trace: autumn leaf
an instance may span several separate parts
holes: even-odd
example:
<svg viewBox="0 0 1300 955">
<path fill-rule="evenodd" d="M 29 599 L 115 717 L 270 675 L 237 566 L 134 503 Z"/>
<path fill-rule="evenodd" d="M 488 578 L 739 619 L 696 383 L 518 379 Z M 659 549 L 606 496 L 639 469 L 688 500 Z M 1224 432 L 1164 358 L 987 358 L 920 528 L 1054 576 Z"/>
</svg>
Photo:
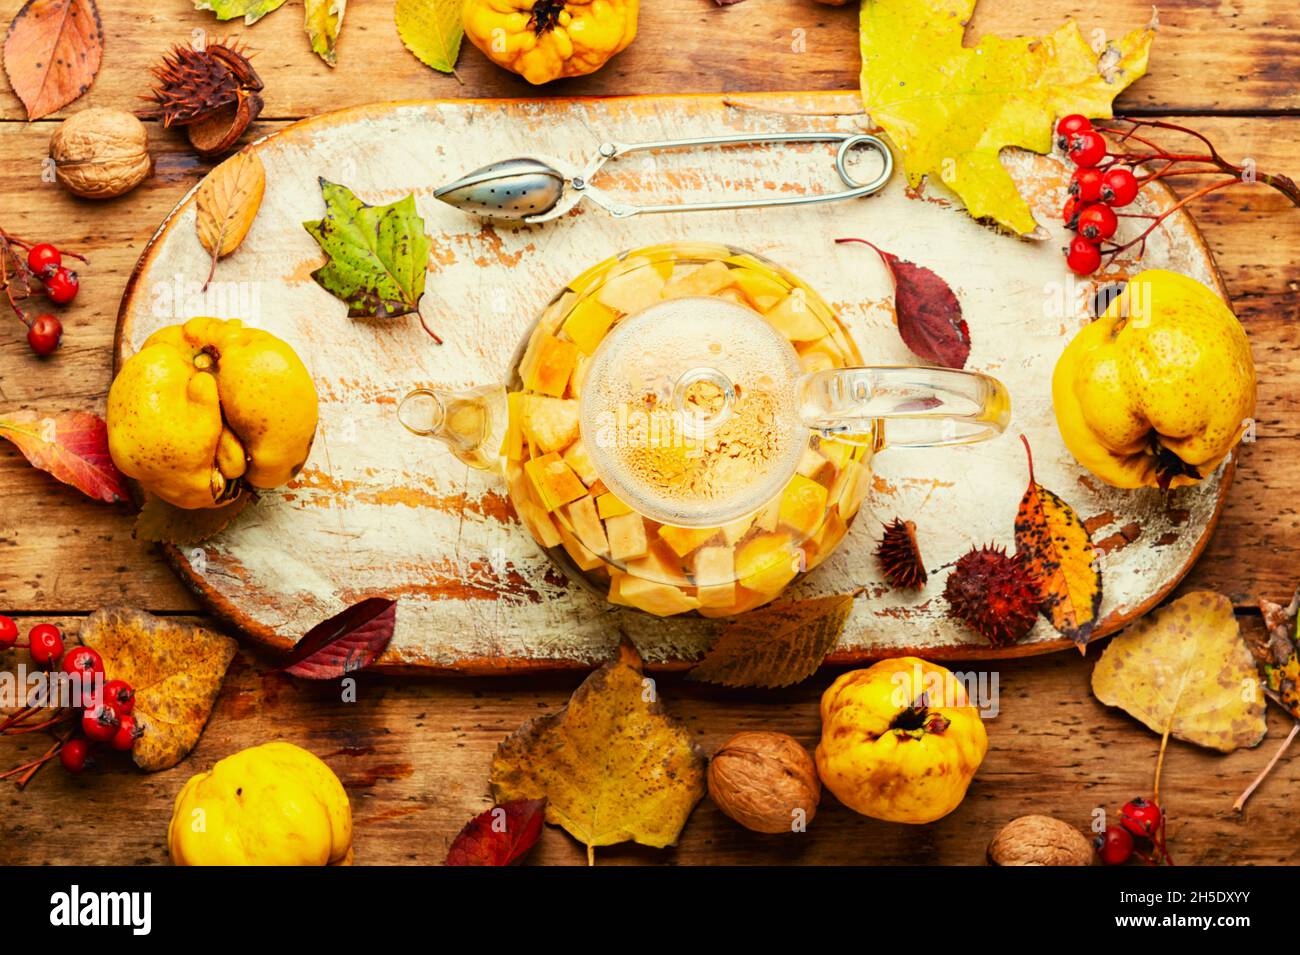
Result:
<svg viewBox="0 0 1300 955">
<path fill-rule="evenodd" d="M 196 744 L 213 707 L 227 669 L 237 650 L 235 640 L 176 619 L 156 618 L 142 611 L 120 607 L 97 610 L 87 618 L 80 631 L 81 643 L 98 651 L 111 678 L 126 680 L 135 690 L 133 715 L 144 732 L 131 752 L 137 765 L 148 772 L 167 769 L 181 761 Z"/>
<path fill-rule="evenodd" d="M 448 866 L 505 866 L 519 863 L 533 846 L 540 835 L 544 819 L 545 799 L 520 799 L 492 807 L 472 819 L 464 826 L 451 845 L 444 864 Z"/>
<path fill-rule="evenodd" d="M 1264 599 L 1258 601 L 1266 632 L 1265 641 L 1248 640 L 1248 644 L 1258 664 L 1268 690 L 1291 715 L 1300 720 L 1300 633 L 1297 629 L 1300 609 L 1300 588 L 1297 589 L 1289 605 L 1285 607 Z"/>
<path fill-rule="evenodd" d="M 624 642 L 617 657 L 586 678 L 562 711 L 530 720 L 499 745 L 493 760 L 490 777 L 493 796 L 498 803 L 519 799 L 547 798 L 546 821 L 563 827 L 588 849 L 588 863 L 594 863 L 594 848 L 631 840 L 654 848 L 673 845 L 705 788 L 705 760 L 686 728 L 666 714 L 656 695 L 654 683 L 643 676 L 641 661 L 634 648 Z"/>
<path fill-rule="evenodd" d="M 736 617 L 723 626 L 719 639 L 688 674 L 688 679 L 736 687 L 776 688 L 798 683 L 814 673 L 835 646 L 843 630 L 858 591 L 773 605 Z"/>
<path fill-rule="evenodd" d="M 106 425 L 97 415 L 85 412 L 63 412 L 50 415 L 40 415 L 32 411 L 17 411 L 0 418 L 0 436 L 12 442 L 32 465 L 51 474 L 60 481 L 76 488 L 89 497 L 109 503 L 116 503 L 128 497 L 124 476 L 118 471 L 109 454 Z"/>
<path fill-rule="evenodd" d="M 241 152 L 221 163 L 200 184 L 196 197 L 196 228 L 200 242 L 211 255 L 211 267 L 204 290 L 212 280 L 219 259 L 232 253 L 244 241 L 260 209 L 266 186 L 265 168 L 258 154 L 246 146 Z"/>
<path fill-rule="evenodd" d="M 306 14 L 305 27 L 313 49 L 328 66 L 335 67 L 337 60 L 337 42 L 341 32 L 346 11 L 346 0 L 305 0 Z"/>
<path fill-rule="evenodd" d="M 433 243 L 424 230 L 424 221 L 417 213 L 413 194 L 385 207 L 370 206 L 360 200 L 347 187 L 320 180 L 326 204 L 325 219 L 303 223 L 331 260 L 311 275 L 317 283 L 349 306 L 349 317 L 396 317 L 416 311 L 424 291 L 428 258 Z"/>
<path fill-rule="evenodd" d="M 961 305 L 949 285 L 932 270 L 900 258 L 863 239 L 839 239 L 836 243 L 860 243 L 870 246 L 880 257 L 890 272 L 895 288 L 894 308 L 900 337 L 912 352 L 924 359 L 945 367 L 960 369 L 964 367 L 970 353 L 971 343 L 968 325 L 962 316 Z"/>
<path fill-rule="evenodd" d="M 1264 698 L 1250 651 L 1242 639 L 1231 601 L 1219 593 L 1199 591 L 1187 595 L 1145 617 L 1112 639 L 1092 672 L 1092 690 L 1101 703 L 1122 708 L 1153 731 L 1224 753 L 1258 744 L 1265 734 Z"/>
<path fill-rule="evenodd" d="M 139 540 L 176 545 L 192 545 L 207 540 L 224 530 L 255 498 L 251 492 L 244 492 L 232 501 L 219 507 L 190 509 L 180 508 L 152 495 L 147 496 L 133 528 L 133 537 Z"/>
<path fill-rule="evenodd" d="M 253 25 L 264 16 L 274 11 L 284 4 L 285 0 L 195 0 L 194 5 L 197 10 L 214 12 L 220 21 L 226 21 L 243 16 L 246 25 Z"/>
<path fill-rule="evenodd" d="M 103 32 L 95 0 L 28 0 L 11 23 L 4 46 L 4 66 L 14 92 L 26 107 L 29 122 L 55 112 L 83 95 L 94 81 L 102 61 Z"/>
<path fill-rule="evenodd" d="M 391 640 L 395 629 L 396 601 L 387 598 L 371 597 L 363 600 L 312 628 L 294 647 L 280 670 L 293 676 L 308 679 L 333 679 L 367 668 L 381 655 Z"/>
<path fill-rule="evenodd" d="M 927 175 L 937 177 L 962 199 L 971 217 L 990 218 L 1022 235 L 1036 230 L 1031 210 L 1000 162 L 1002 148 L 1015 145 L 1041 153 L 1050 152 L 1055 118 L 1076 112 L 1089 117 L 1110 117 L 1113 98 L 1145 73 L 1156 25 L 1131 32 L 1097 54 L 1071 20 L 1046 37 L 985 37 L 974 47 L 963 46 L 963 35 L 977 0 L 871 0 L 860 5 L 860 41 L 863 65 L 860 78 L 865 110 L 893 141 L 913 188 Z"/>
<path fill-rule="evenodd" d="M 1099 556 L 1086 527 L 1075 511 L 1056 494 L 1037 483 L 1034 475 L 1032 453 L 1027 439 L 1022 435 L 1029 466 L 1029 485 L 1020 503 L 1015 523 L 1016 551 L 1026 557 L 1029 569 L 1038 581 L 1043 595 L 1041 611 L 1058 631 L 1073 640 L 1083 653 L 1097 621 L 1102 599 L 1102 580 Z"/>
<path fill-rule="evenodd" d="M 454 74 L 463 35 L 462 1 L 458 0 L 397 0 L 395 7 L 395 19 L 400 38 L 407 49 L 425 64 L 438 71 Z"/>
</svg>

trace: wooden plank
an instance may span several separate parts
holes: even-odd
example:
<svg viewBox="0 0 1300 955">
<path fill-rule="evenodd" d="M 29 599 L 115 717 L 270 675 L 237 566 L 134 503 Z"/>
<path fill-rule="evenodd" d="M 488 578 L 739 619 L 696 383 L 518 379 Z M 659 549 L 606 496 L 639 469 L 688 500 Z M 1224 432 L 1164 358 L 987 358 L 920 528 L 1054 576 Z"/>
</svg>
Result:
<svg viewBox="0 0 1300 955">
<path fill-rule="evenodd" d="M 1268 188 L 1241 186 L 1211 195 L 1192 207 L 1222 271 L 1236 309 L 1252 335 L 1260 379 L 1260 442 L 1245 449 L 1219 530 L 1191 577 L 1190 586 L 1218 588 L 1249 604 L 1248 594 L 1288 595 L 1300 570 L 1285 558 L 1300 529 L 1295 500 L 1298 480 L 1283 450 L 1300 432 L 1300 398 L 1293 385 L 1300 376 L 1300 296 L 1293 270 L 1296 212 Z M 32 358 L 16 321 L 0 323 L 0 411 L 18 407 L 101 410 L 111 377 L 111 346 L 118 299 L 145 241 L 174 204 L 210 167 L 197 161 L 174 133 L 151 129 L 158 172 L 134 194 L 95 208 L 40 180 L 39 157 L 45 152 L 48 125 L 0 127 L 7 156 L 20 160 L 0 164 L 0 207 L 7 210 L 5 225 L 16 232 L 80 248 L 91 257 L 77 304 L 62 314 L 67 328 L 61 353 L 47 362 Z M 130 540 L 130 517 L 123 510 L 94 505 L 29 468 L 11 447 L 0 444 L 0 577 L 9 607 L 88 610 L 114 599 L 177 612 L 198 606 L 149 546 Z M 1300 152 L 1300 118 L 1218 118 L 1185 120 L 1213 137 L 1231 158 L 1253 157 L 1261 170 L 1287 169 Z"/>
<path fill-rule="evenodd" d="M 246 653 L 236 658 L 201 743 L 184 763 L 161 774 L 143 775 L 117 756 L 103 769 L 75 779 L 48 766 L 23 793 L 6 789 L 0 823 L 0 864 L 162 864 L 172 803 L 184 780 L 239 749 L 276 738 L 298 743 L 321 755 L 341 777 L 353 802 L 357 864 L 439 864 L 462 823 L 489 805 L 487 773 L 496 745 L 526 719 L 562 707 L 580 676 L 430 682 L 360 677 L 357 703 L 341 703 L 335 686 L 301 682 L 267 671 L 264 662 Z M 1159 739 L 1120 711 L 1102 707 L 1089 693 L 1092 662 L 1072 653 L 998 665 L 999 713 L 988 722 L 991 749 L 964 802 L 949 818 L 923 828 L 891 825 L 858 816 L 827 794 L 807 833 L 778 837 L 751 834 L 724 817 L 706 797 L 688 822 L 678 848 L 661 851 L 629 846 L 597 850 L 598 864 L 982 864 L 987 843 L 1002 824 L 1027 811 L 1052 814 L 1086 830 L 1098 808 L 1114 814 L 1126 799 L 1149 792 Z M 1275 864 L 1293 862 L 1300 828 L 1290 795 L 1300 782 L 1300 758 L 1284 758 L 1241 815 L 1231 812 L 1232 801 L 1262 767 L 1288 728 L 1286 719 L 1270 706 L 1270 735 L 1259 748 L 1223 756 L 1171 741 L 1161 789 L 1170 818 L 1170 850 L 1178 864 Z M 684 722 L 708 754 L 735 732 L 755 729 L 787 731 L 811 749 L 819 736 L 817 699 L 837 674 L 824 670 L 803 686 L 781 691 L 725 691 L 661 676 L 658 691 L 668 710 Z M 585 864 L 584 852 L 564 831 L 548 826 L 530 861 L 536 864 Z M 44 735 L 0 739 L 0 767 L 35 758 L 48 744 Z M 93 803 L 93 831 L 112 838 L 88 838 L 80 827 L 45 824 Z"/>
<path fill-rule="evenodd" d="M 463 83 L 425 67 L 402 47 L 393 23 L 391 0 L 353 0 L 348 9 L 337 68 L 332 72 L 309 51 L 298 5 L 289 5 L 250 28 L 220 23 L 209 13 L 191 10 L 183 0 L 169 4 L 166 15 L 145 16 L 114 0 L 99 3 L 106 37 L 104 67 L 90 93 L 71 109 L 93 104 L 135 109 L 149 82 L 149 71 L 171 45 L 205 37 L 242 36 L 258 54 L 255 64 L 267 85 L 267 117 L 299 117 L 378 99 L 536 95 L 537 88 L 493 65 L 467 43 L 458 67 Z M 851 88 L 857 83 L 857 4 L 832 9 L 811 0 L 752 0 L 723 10 L 707 0 L 657 0 L 642 4 L 639 37 L 630 48 L 593 76 L 547 85 L 541 95 L 598 95 L 682 92 Z M 1121 106 L 1149 110 L 1283 110 L 1300 108 L 1300 94 L 1289 66 L 1300 51 L 1300 9 L 1290 0 L 1233 0 L 1209 5 L 1201 0 L 1166 0 L 1159 5 L 1161 31 L 1152 53 L 1149 75 L 1120 97 Z M 1152 11 L 1148 0 L 1113 0 L 1103 5 L 1076 0 L 986 0 L 978 6 L 967 36 L 1039 34 L 1052 31 L 1067 17 L 1076 18 L 1089 39 L 1113 37 L 1147 23 Z M 0 94 L 0 118 L 20 119 L 26 114 L 7 87 Z M 0 7 L 0 22 L 9 23 L 22 0 L 6 0 Z"/>
</svg>

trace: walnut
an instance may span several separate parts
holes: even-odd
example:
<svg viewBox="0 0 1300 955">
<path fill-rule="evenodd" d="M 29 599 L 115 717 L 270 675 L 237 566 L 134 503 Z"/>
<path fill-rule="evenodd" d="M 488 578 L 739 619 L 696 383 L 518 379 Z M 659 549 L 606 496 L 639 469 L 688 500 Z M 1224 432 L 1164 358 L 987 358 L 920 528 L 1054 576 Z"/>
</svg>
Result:
<svg viewBox="0 0 1300 955">
<path fill-rule="evenodd" d="M 56 178 L 69 191 L 84 198 L 107 199 L 123 195 L 138 186 L 150 173 L 152 166 L 145 126 L 133 115 L 124 111 L 105 108 L 92 108 L 78 112 L 63 122 L 54 133 L 50 145 L 50 157 L 54 160 Z"/>
<path fill-rule="evenodd" d="M 732 737 L 715 753 L 708 767 L 708 788 L 711 798 L 726 815 L 751 830 L 767 833 L 799 831 L 814 817 L 821 793 L 821 786 L 813 760 L 803 746 L 786 734 L 767 732 L 742 732 Z"/>
<path fill-rule="evenodd" d="M 1094 851 L 1091 842 L 1076 828 L 1055 818 L 1043 815 L 1027 815 L 1013 820 L 1001 829 L 989 845 L 988 854 L 991 861 L 998 866 L 1086 866 L 1093 863 Z"/>
</svg>

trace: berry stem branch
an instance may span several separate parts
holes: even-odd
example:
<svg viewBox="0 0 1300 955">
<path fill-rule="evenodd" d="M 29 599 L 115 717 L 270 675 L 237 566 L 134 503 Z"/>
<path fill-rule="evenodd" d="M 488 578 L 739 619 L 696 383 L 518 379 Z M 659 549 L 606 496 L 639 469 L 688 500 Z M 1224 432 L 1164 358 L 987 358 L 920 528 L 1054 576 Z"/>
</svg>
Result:
<svg viewBox="0 0 1300 955">
<path fill-rule="evenodd" d="M 1243 811 L 1245 803 L 1264 780 L 1271 772 L 1285 752 L 1300 732 L 1300 719 L 1293 724 L 1289 734 L 1279 747 L 1269 762 L 1259 774 L 1235 801 L 1232 808 L 1237 812 Z"/>
</svg>

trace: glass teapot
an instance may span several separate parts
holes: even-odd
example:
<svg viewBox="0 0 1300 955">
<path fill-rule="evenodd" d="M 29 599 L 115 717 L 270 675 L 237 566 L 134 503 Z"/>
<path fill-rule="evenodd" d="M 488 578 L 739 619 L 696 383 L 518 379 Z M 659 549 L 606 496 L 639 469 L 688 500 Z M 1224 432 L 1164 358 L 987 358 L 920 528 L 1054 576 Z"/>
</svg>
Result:
<svg viewBox="0 0 1300 955">
<path fill-rule="evenodd" d="M 984 374 L 929 367 L 867 366 L 832 309 L 806 283 L 759 255 L 719 244 L 671 243 L 619 254 L 587 270 L 552 299 L 521 344 L 505 383 L 456 392 L 416 388 L 400 403 L 398 418 L 414 434 L 441 439 L 461 461 L 502 474 L 521 523 L 567 574 L 618 604 L 663 616 L 692 613 L 715 618 L 737 614 L 770 602 L 790 583 L 825 560 L 844 537 L 868 490 L 871 456 L 885 447 L 938 447 L 980 441 L 1002 432 L 1010 417 L 1010 398 L 1002 383 Z"/>
</svg>

